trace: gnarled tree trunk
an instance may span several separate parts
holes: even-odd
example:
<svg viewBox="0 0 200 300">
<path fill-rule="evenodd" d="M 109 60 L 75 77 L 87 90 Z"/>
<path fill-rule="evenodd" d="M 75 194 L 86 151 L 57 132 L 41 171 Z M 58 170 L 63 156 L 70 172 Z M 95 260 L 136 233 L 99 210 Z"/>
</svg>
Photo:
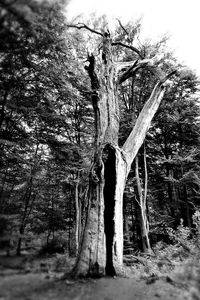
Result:
<svg viewBox="0 0 200 300">
<path fill-rule="evenodd" d="M 73 271 L 75 276 L 101 276 L 105 274 L 112 275 L 119 273 L 123 265 L 123 194 L 128 173 L 131 167 L 132 162 L 144 140 L 147 130 L 164 94 L 165 89 L 164 84 L 166 78 L 160 81 L 155 87 L 149 99 L 140 114 L 133 129 L 121 150 L 118 146 L 119 118 L 119 111 L 117 93 L 117 86 L 130 77 L 140 68 L 145 66 L 150 62 L 147 60 L 143 60 L 132 63 L 114 63 L 112 55 L 112 41 L 108 32 L 102 34 L 103 41 L 102 45 L 102 61 L 101 72 L 97 74 L 95 66 L 95 57 L 92 55 L 88 55 L 88 60 L 89 64 L 85 67 L 90 77 L 92 92 L 92 100 L 95 118 L 95 130 L 96 128 L 94 159 L 91 168 L 89 181 L 88 202 L 86 221 L 82 240 L 80 246 L 76 264 Z M 127 70 L 122 74 L 118 73 L 123 69 Z M 77 28 L 87 28 L 83 26 Z"/>
</svg>

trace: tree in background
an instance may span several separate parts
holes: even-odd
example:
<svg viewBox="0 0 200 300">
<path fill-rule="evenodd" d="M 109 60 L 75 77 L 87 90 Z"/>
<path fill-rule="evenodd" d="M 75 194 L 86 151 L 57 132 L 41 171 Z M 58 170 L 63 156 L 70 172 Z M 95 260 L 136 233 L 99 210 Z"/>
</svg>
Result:
<svg viewBox="0 0 200 300">
<path fill-rule="evenodd" d="M 1 199 L 0 203 L 2 218 L 14 215 L 15 229 L 13 233 L 18 241 L 17 253 L 20 254 L 22 240 L 26 228 L 35 216 L 38 204 L 44 194 L 44 203 L 48 195 L 49 188 L 45 183 L 43 187 L 40 183 L 44 180 L 50 161 L 56 166 L 60 179 L 64 173 L 66 178 L 84 168 L 83 164 L 84 148 L 89 145 L 87 136 L 91 130 L 90 109 L 83 99 L 87 99 L 83 90 L 87 91 L 87 86 L 84 82 L 83 70 L 79 70 L 80 77 L 76 76 L 75 71 L 79 68 L 75 56 L 75 43 L 77 47 L 78 39 L 69 34 L 67 39 L 65 18 L 62 12 L 62 6 L 58 3 L 37 3 L 30 0 L 26 5 L 20 1 L 13 2 L 3 1 L 0 21 L 2 26 L 0 31 L 1 45 L 1 59 L 0 66 L 1 70 L 0 87 L 1 100 L 0 113 L 0 133 L 1 169 L 0 182 Z M 54 186 L 54 197 L 64 201 L 59 189 Z M 63 178 L 58 186 L 63 187 Z M 46 194 L 42 193 L 46 187 Z M 23 14 L 28 10 L 29 14 Z M 62 207 L 61 202 L 58 211 Z M 49 185 L 53 186 L 50 180 Z"/>
<path fill-rule="evenodd" d="M 153 125 L 150 131 L 149 147 L 150 179 L 150 189 L 153 198 L 152 207 L 152 212 L 161 209 L 160 213 L 162 217 L 157 216 L 157 220 L 162 220 L 169 226 L 176 228 L 180 223 L 180 218 L 184 219 L 184 225 L 192 227 L 192 216 L 194 212 L 199 206 L 199 165 L 198 160 L 199 152 L 198 148 L 199 142 L 199 124 L 198 120 L 199 114 L 199 106 L 197 97 L 195 95 L 198 89 L 198 80 L 195 74 L 189 70 L 185 70 L 176 75 L 173 85 L 169 93 L 166 94 L 162 103 L 155 117 Z M 164 220 L 163 218 L 163 209 L 166 212 Z"/>
<path fill-rule="evenodd" d="M 151 252 L 151 249 L 148 234 L 149 230 L 148 219 L 148 198 L 147 187 L 148 175 L 146 153 L 146 146 L 144 146 L 136 157 L 130 173 L 129 174 L 124 197 L 124 206 L 127 207 L 124 211 L 124 221 L 125 235 L 128 239 L 124 245 L 125 247 L 124 252 L 129 251 L 134 248 L 140 247 L 138 248 L 144 252 Z M 132 77 L 127 80 L 123 85 L 119 87 L 119 97 L 121 113 L 119 139 L 119 143 L 123 144 L 143 107 L 151 92 L 151 89 L 156 82 L 156 78 L 160 76 L 159 71 L 154 69 L 154 76 L 152 76 L 152 70 L 147 68 L 140 70 Z M 170 54 L 165 52 L 166 43 L 167 39 L 164 37 L 163 39 L 155 44 L 151 44 L 148 42 L 140 45 L 141 52 L 148 57 L 154 57 L 155 55 L 159 57 L 159 64 L 164 65 L 166 60 L 168 60 L 168 73 L 170 69 L 169 62 L 173 64 L 173 58 Z M 130 30 L 129 39 L 133 40 L 136 34 L 137 37 L 140 28 L 140 24 L 136 22 L 135 26 L 128 23 L 128 28 L 136 28 L 137 30 Z M 119 32 L 122 41 L 127 39 L 127 33 L 120 23 Z M 121 54 L 124 60 L 131 59 L 130 52 L 128 49 Z"/>
</svg>

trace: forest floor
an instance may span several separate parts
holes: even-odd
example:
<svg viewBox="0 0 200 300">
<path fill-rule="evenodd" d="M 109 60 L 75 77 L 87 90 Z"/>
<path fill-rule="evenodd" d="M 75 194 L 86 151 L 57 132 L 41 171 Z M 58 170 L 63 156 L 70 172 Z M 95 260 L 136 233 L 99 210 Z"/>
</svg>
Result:
<svg viewBox="0 0 200 300">
<path fill-rule="evenodd" d="M 174 281 L 171 276 L 150 276 L 144 277 L 140 276 L 129 267 L 124 267 L 124 276 L 114 278 L 110 277 L 106 277 L 99 279 L 62 280 L 60 279 L 64 273 L 59 271 L 63 266 L 63 255 L 58 255 L 53 257 L 28 259 L 25 255 L 20 257 L 12 256 L 8 257 L 0 255 L 0 300 L 12 300 L 16 299 L 25 300 L 82 300 L 139 300 L 152 300 L 156 299 L 169 300 L 175 299 L 179 300 L 188 299 L 187 289 L 179 282 Z M 73 265 L 73 260 L 68 258 L 68 269 Z"/>
</svg>

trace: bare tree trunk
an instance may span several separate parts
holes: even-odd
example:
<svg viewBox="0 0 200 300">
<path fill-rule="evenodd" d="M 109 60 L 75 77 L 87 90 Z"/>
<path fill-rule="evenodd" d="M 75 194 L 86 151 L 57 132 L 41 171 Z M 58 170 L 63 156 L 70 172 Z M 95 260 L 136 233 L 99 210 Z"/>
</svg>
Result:
<svg viewBox="0 0 200 300">
<path fill-rule="evenodd" d="M 77 172 L 77 177 L 75 185 L 75 213 L 76 217 L 75 230 L 75 253 L 77 256 L 78 252 L 80 239 L 81 223 L 81 210 L 79 198 L 79 191 L 80 175 L 80 171 Z"/>
<path fill-rule="evenodd" d="M 146 150 L 145 141 L 144 144 L 144 168 L 145 174 L 144 191 L 144 202 L 143 200 L 144 207 L 144 213 L 145 219 L 144 217 L 145 224 L 144 222 L 145 226 L 146 239 L 147 245 L 147 249 L 145 249 L 149 252 L 152 252 L 151 245 L 150 247 L 149 232 L 149 223 L 147 211 L 147 201 L 148 183 L 148 176 L 147 163 L 146 154 Z"/>
<path fill-rule="evenodd" d="M 73 276 L 90 276 L 115 275 L 121 271 L 123 264 L 123 195 L 127 176 L 133 161 L 138 151 L 144 140 L 148 128 L 165 92 L 164 83 L 167 78 L 161 80 L 155 87 L 149 99 L 144 106 L 139 116 L 133 129 L 121 150 L 118 146 L 119 119 L 119 111 L 117 93 L 117 85 L 121 83 L 132 76 L 138 69 L 147 65 L 149 60 L 138 61 L 119 64 L 113 61 L 111 44 L 112 46 L 112 42 L 108 31 L 103 34 L 97 33 L 102 36 L 102 65 L 97 69 L 100 69 L 99 74 L 96 73 L 95 58 L 93 55 L 88 55 L 88 64 L 85 68 L 89 75 L 91 82 L 92 94 L 91 92 L 95 119 L 95 131 L 96 129 L 94 159 L 90 171 L 88 197 L 87 198 L 88 203 L 85 226 L 76 263 L 73 272 Z M 85 25 L 81 25 L 76 28 L 89 28 Z M 119 75 L 120 70 L 124 71 L 124 67 L 126 70 L 123 74 Z M 95 33 L 97 31 L 89 30 Z"/>
<path fill-rule="evenodd" d="M 24 234 L 27 223 L 28 218 L 32 209 L 32 205 L 34 200 L 31 201 L 33 202 L 30 202 L 32 190 L 33 180 L 32 176 L 31 178 L 24 196 L 23 197 L 24 203 L 25 201 L 24 211 L 22 215 L 22 218 L 19 230 L 19 236 L 17 244 L 17 248 L 16 251 L 17 255 L 20 255 L 21 253 L 22 238 Z"/>
<path fill-rule="evenodd" d="M 138 203 L 138 204 L 140 208 L 140 232 L 141 236 L 142 248 L 143 252 L 151 252 L 151 248 L 149 238 L 149 227 L 146 210 L 146 202 L 147 186 L 147 182 L 146 184 L 147 179 L 145 175 L 145 185 L 144 192 L 143 194 L 139 173 L 138 154 L 135 159 L 135 173 L 137 185 Z"/>
<path fill-rule="evenodd" d="M 123 227 L 124 237 L 126 240 L 126 242 L 130 243 L 130 237 L 129 222 L 129 214 L 130 214 L 128 210 L 128 204 L 127 206 L 128 202 L 127 199 L 124 194 L 123 201 Z"/>
<path fill-rule="evenodd" d="M 103 162 L 103 166 L 99 166 L 99 171 L 95 165 L 98 165 L 98 162 L 94 162 L 92 169 L 95 168 L 99 173 L 99 180 L 95 177 L 96 181 L 94 180 L 92 170 L 90 176 L 90 187 L 88 193 L 88 197 L 87 218 L 81 248 L 76 266 L 74 270 L 75 274 L 77 272 L 82 275 L 99 276 L 107 274 L 108 275 L 115 275 L 118 271 L 119 273 L 122 266 L 123 260 L 123 209 L 122 205 L 123 201 L 123 193 L 125 184 L 126 172 L 126 164 L 122 157 L 120 150 L 107 144 L 100 158 Z"/>
</svg>

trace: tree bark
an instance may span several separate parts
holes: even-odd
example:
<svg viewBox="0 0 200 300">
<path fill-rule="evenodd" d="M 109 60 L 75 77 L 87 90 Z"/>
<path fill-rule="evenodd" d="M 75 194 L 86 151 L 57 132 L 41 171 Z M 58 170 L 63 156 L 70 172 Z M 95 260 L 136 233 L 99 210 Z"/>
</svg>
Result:
<svg viewBox="0 0 200 300">
<path fill-rule="evenodd" d="M 128 69 L 124 74 L 118 74 L 119 65 L 113 61 L 112 52 L 112 41 L 109 32 L 105 32 L 102 36 L 102 65 L 97 68 L 102 70 L 97 74 L 95 57 L 92 54 L 88 56 L 88 64 L 85 68 L 89 75 L 91 81 L 92 95 L 92 102 L 94 111 L 96 135 L 95 136 L 94 157 L 90 172 L 88 196 L 87 198 L 88 202 L 85 225 L 77 259 L 73 272 L 73 276 L 91 276 L 98 277 L 106 274 L 113 276 L 121 272 L 123 265 L 123 196 L 126 180 L 133 161 L 139 149 L 142 144 L 153 117 L 160 103 L 165 91 L 164 83 L 167 77 L 157 83 L 149 99 L 144 106 L 129 137 L 121 149 L 118 146 L 119 120 L 119 112 L 117 92 L 117 85 L 132 75 L 138 69 L 147 65 L 147 61 L 144 63 L 134 62 L 133 67 Z"/>
<path fill-rule="evenodd" d="M 140 210 L 140 223 L 139 221 L 140 227 L 140 233 L 142 249 L 143 252 L 150 253 L 152 252 L 151 249 L 149 238 L 149 227 L 146 210 L 146 192 L 147 194 L 146 187 L 146 179 L 147 181 L 146 174 L 145 175 L 145 182 L 144 195 L 143 193 L 140 178 L 139 173 L 138 154 L 135 159 L 135 172 L 137 187 L 138 203 Z M 145 168 L 145 174 L 146 172 L 146 166 Z"/>
<path fill-rule="evenodd" d="M 78 253 L 80 238 L 80 229 L 81 231 L 80 225 L 81 227 L 80 220 L 80 211 L 79 194 L 79 187 L 80 175 L 78 170 L 77 174 L 77 178 L 75 184 L 75 213 L 76 217 L 75 228 L 75 250 L 76 256 Z"/>
</svg>

